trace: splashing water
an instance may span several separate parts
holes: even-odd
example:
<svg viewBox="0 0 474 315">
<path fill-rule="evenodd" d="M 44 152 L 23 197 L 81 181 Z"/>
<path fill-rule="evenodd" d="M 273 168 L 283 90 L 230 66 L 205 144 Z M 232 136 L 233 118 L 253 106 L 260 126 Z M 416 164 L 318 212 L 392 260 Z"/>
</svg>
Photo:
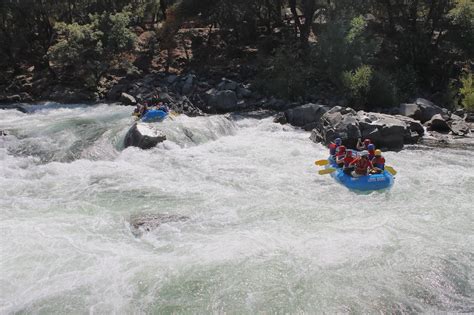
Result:
<svg viewBox="0 0 474 315">
<path fill-rule="evenodd" d="M 358 312 L 474 312 L 474 241 L 473 228 L 474 174 L 471 157 L 473 148 L 430 150 L 418 146 L 398 153 L 386 152 L 386 159 L 398 172 L 394 187 L 385 193 L 357 194 L 336 183 L 330 176 L 319 176 L 313 161 L 326 157 L 326 149 L 309 141 L 307 132 L 273 123 L 271 118 L 261 119 L 218 116 L 190 118 L 182 115 L 160 125 L 169 139 L 152 150 L 122 147 L 123 138 L 131 124 L 130 107 L 105 106 L 62 106 L 54 105 L 31 107 L 29 115 L 13 111 L 0 111 L 0 127 L 9 134 L 1 138 L 0 216 L 1 220 L 0 313 L 169 313 L 203 313 L 216 312 L 237 313 Z M 130 216 L 139 213 L 155 213 L 188 216 L 188 220 L 166 223 L 139 238 L 133 235 L 128 223 Z"/>
</svg>

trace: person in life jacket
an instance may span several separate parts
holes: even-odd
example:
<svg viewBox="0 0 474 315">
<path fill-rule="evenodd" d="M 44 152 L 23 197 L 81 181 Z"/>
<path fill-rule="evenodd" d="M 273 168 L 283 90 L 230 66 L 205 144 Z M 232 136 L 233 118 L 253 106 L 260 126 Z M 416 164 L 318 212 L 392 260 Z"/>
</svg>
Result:
<svg viewBox="0 0 474 315">
<path fill-rule="evenodd" d="M 334 157 L 336 155 L 336 151 L 337 147 L 335 143 L 331 143 L 328 145 L 330 157 Z"/>
<path fill-rule="evenodd" d="M 351 150 L 346 150 L 346 153 L 343 159 L 343 172 L 349 176 L 354 169 L 356 167 L 350 164 L 356 159 L 354 158 Z"/>
<path fill-rule="evenodd" d="M 167 113 L 169 112 L 168 106 L 162 102 L 161 101 L 156 105 L 156 109 L 159 110 L 163 111 Z"/>
<path fill-rule="evenodd" d="M 368 154 L 369 161 L 370 159 L 372 162 L 372 160 L 375 156 L 375 145 L 371 143 L 367 146 Z"/>
<path fill-rule="evenodd" d="M 352 176 L 355 177 L 359 177 L 368 175 L 368 171 L 372 169 L 373 167 L 372 163 L 371 162 L 368 158 L 368 152 L 364 150 L 361 154 L 361 156 L 353 161 L 352 161 L 350 165 L 354 165 L 356 169 L 352 172 Z"/>
<path fill-rule="evenodd" d="M 336 163 L 339 167 L 343 167 L 344 163 L 344 161 L 343 160 L 346 154 L 346 148 L 344 145 L 340 145 L 336 150 L 336 155 L 335 157 Z"/>
<path fill-rule="evenodd" d="M 383 158 L 381 150 L 377 149 L 378 150 L 375 150 L 374 158 L 371 161 L 373 165 L 373 168 L 372 173 L 381 173 L 384 171 L 385 161 L 384 156 Z"/>
<path fill-rule="evenodd" d="M 335 159 L 337 152 L 339 146 L 341 145 L 342 141 L 340 138 L 336 138 L 335 141 L 330 143 L 328 147 L 329 147 L 330 152 L 330 156 L 334 159 Z"/>
<path fill-rule="evenodd" d="M 368 149 L 369 144 L 371 144 L 371 140 L 370 139 L 366 139 L 362 142 L 361 143 L 361 138 L 358 138 L 358 141 L 356 145 L 357 150 L 361 151 L 365 150 L 369 150 Z"/>
</svg>

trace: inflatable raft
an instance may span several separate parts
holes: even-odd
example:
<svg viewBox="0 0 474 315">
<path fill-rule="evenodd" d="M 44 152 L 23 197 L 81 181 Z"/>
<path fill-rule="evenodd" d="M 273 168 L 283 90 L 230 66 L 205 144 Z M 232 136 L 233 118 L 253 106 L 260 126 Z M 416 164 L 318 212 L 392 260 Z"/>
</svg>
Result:
<svg viewBox="0 0 474 315">
<path fill-rule="evenodd" d="M 332 172 L 331 175 L 337 181 L 351 190 L 366 191 L 380 190 L 390 188 L 394 182 L 394 178 L 392 174 L 385 170 L 382 174 L 372 174 L 365 176 L 357 177 L 353 177 L 344 173 L 342 169 L 337 166 L 332 158 L 329 158 L 329 163 L 327 167 L 336 168 L 336 171 Z"/>
<path fill-rule="evenodd" d="M 164 120 L 168 115 L 168 113 L 162 110 L 150 109 L 152 110 L 148 110 L 144 116 L 141 119 L 142 122 L 158 122 Z"/>
</svg>

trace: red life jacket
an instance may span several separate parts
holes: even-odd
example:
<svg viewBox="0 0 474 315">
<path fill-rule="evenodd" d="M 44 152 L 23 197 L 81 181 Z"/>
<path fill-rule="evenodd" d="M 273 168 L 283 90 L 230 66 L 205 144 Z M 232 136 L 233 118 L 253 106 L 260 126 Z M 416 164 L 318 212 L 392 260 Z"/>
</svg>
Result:
<svg viewBox="0 0 474 315">
<path fill-rule="evenodd" d="M 384 157 L 380 156 L 378 157 L 374 157 L 372 161 L 372 164 L 376 167 L 382 169 L 384 169 L 385 160 Z"/>
<path fill-rule="evenodd" d="M 347 167 L 355 160 L 355 158 L 351 156 L 350 157 L 348 156 L 347 155 L 344 159 L 344 166 Z"/>
<path fill-rule="evenodd" d="M 370 167 L 372 167 L 372 163 L 367 159 L 365 159 L 359 158 L 356 163 L 356 167 L 355 172 L 360 175 L 367 175 L 367 169 Z"/>
</svg>

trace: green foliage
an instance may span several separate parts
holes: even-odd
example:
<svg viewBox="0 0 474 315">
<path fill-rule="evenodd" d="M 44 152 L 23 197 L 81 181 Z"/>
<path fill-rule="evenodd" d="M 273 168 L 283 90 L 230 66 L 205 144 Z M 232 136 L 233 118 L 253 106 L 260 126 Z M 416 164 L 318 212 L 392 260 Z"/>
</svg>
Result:
<svg viewBox="0 0 474 315">
<path fill-rule="evenodd" d="M 472 74 L 472 72 L 461 77 L 462 88 L 461 86 L 460 91 L 460 92 L 462 99 L 462 103 L 463 107 L 469 110 L 474 111 L 474 78 Z"/>
<path fill-rule="evenodd" d="M 352 100 L 358 107 L 364 105 L 367 101 L 367 96 L 370 90 L 370 85 L 373 75 L 373 71 L 371 67 L 367 65 L 363 65 L 352 71 L 347 71 L 343 72 L 342 77 L 342 81 L 344 86 L 347 90 Z"/>
<path fill-rule="evenodd" d="M 455 0 L 455 6 L 449 12 L 448 16 L 451 20 L 452 27 L 452 31 L 448 33 L 448 38 L 458 47 L 465 52 L 466 56 L 473 56 L 474 52 L 474 1 L 470 0 Z"/>
<path fill-rule="evenodd" d="M 137 36 L 127 28 L 130 21 L 129 13 L 109 14 L 108 13 L 89 15 L 89 23 L 85 24 L 73 23 L 69 24 L 62 22 L 56 23 L 55 29 L 59 36 L 58 41 L 48 50 L 48 56 L 53 66 L 59 76 L 70 77 L 78 80 L 82 80 L 88 85 L 93 85 L 96 83 L 89 77 L 93 76 L 97 82 L 105 70 L 112 66 L 117 60 L 120 54 L 132 50 Z"/>
</svg>

